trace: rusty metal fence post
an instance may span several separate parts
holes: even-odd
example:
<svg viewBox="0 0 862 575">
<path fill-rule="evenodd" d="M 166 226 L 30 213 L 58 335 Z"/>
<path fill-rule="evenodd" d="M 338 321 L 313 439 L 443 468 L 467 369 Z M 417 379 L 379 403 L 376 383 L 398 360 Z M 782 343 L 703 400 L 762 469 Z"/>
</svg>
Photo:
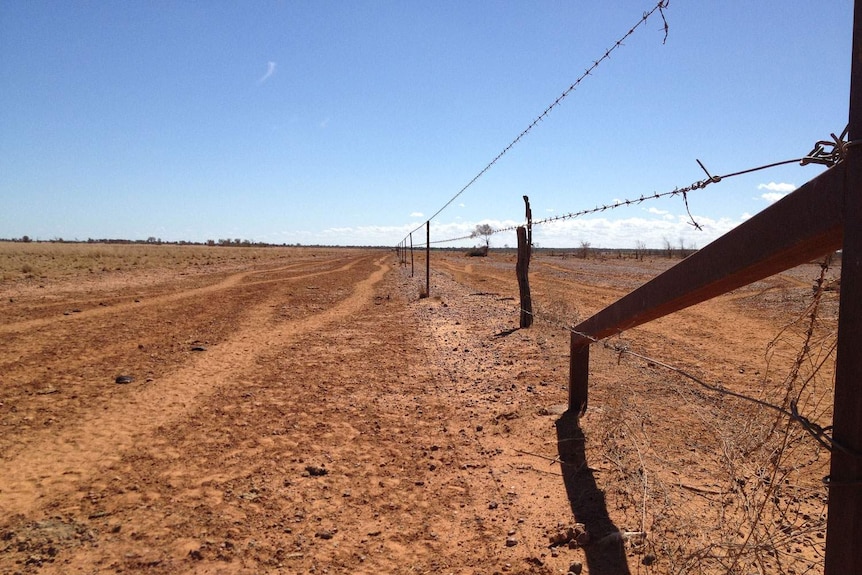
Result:
<svg viewBox="0 0 862 575">
<path fill-rule="evenodd" d="M 844 184 L 844 234 L 842 256 L 841 284 L 833 418 L 833 438 L 842 448 L 832 448 L 829 490 L 825 566 L 824 575 L 862 574 L 862 353 L 859 348 L 862 343 L 862 149 L 858 146 L 862 140 L 862 0 L 855 0 L 851 71 L 848 146 L 845 162 L 847 166 Z"/>
</svg>

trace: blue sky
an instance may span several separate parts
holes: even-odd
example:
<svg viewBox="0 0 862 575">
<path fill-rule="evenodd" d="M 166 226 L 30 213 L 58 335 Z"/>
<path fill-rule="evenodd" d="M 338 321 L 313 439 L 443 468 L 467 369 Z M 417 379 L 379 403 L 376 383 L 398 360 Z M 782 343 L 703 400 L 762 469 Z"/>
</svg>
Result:
<svg viewBox="0 0 862 575">
<path fill-rule="evenodd" d="M 0 237 L 204 240 L 226 238 L 293 244 L 394 245 L 441 208 L 655 4 L 654 0 L 587 1 L 145 2 L 1 0 L 0 19 Z M 505 155 L 431 222 L 432 242 L 468 234 L 480 222 L 500 228 L 523 221 L 523 195 L 529 195 L 536 220 L 686 185 L 704 178 L 696 157 L 715 175 L 802 156 L 819 140 L 841 132 L 847 123 L 852 15 L 851 0 L 672 1 L 664 12 L 669 28 L 666 43 L 661 16 L 655 14 Z M 681 198 L 672 198 L 534 228 L 534 241 L 541 246 L 633 247 L 638 240 L 659 248 L 665 240 L 700 247 L 769 205 L 770 201 L 823 172 L 821 167 L 792 165 L 728 180 L 689 195 L 690 210 L 704 231 L 691 227 Z M 494 235 L 492 245 L 515 245 L 513 232 Z M 424 242 L 424 228 L 413 241 Z"/>
</svg>

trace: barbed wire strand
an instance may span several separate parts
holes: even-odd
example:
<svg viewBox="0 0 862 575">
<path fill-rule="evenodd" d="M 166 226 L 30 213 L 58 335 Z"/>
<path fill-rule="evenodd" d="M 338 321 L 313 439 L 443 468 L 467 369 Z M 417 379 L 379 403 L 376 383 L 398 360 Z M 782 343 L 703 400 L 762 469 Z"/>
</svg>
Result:
<svg viewBox="0 0 862 575">
<path fill-rule="evenodd" d="M 639 21 L 633 26 L 608 49 L 599 59 L 595 60 L 591 66 L 567 88 L 511 142 L 477 174 L 426 221 L 432 221 L 489 170 L 512 148 L 523 138 L 573 91 L 604 61 L 610 58 L 611 54 L 618 48 L 642 25 L 655 13 L 659 12 L 663 21 L 663 28 L 665 35 L 662 43 L 666 43 L 669 27 L 663 10 L 669 5 L 669 0 L 659 0 L 655 6 L 649 11 L 644 13 Z M 405 236 L 420 230 L 426 223 L 422 223 Z"/>
<path fill-rule="evenodd" d="M 707 172 L 700 160 L 696 160 L 708 175 L 707 179 L 697 181 L 687 186 L 660 193 L 656 192 L 633 199 L 620 200 L 591 208 L 532 221 L 532 226 L 538 226 L 592 214 L 634 205 L 638 205 L 644 202 L 667 197 L 682 196 L 685 202 L 685 206 L 691 220 L 690 224 L 698 229 L 702 229 L 694 219 L 688 207 L 687 193 L 704 189 L 709 184 L 718 183 L 730 178 L 793 163 L 802 163 L 807 157 L 790 159 L 752 167 L 720 176 L 712 176 Z M 475 232 L 471 234 L 428 242 L 432 245 L 452 242 L 476 237 Z M 491 235 L 516 229 L 523 223 L 491 230 Z M 414 245 L 414 247 L 424 247 L 429 244 L 423 243 Z"/>
</svg>

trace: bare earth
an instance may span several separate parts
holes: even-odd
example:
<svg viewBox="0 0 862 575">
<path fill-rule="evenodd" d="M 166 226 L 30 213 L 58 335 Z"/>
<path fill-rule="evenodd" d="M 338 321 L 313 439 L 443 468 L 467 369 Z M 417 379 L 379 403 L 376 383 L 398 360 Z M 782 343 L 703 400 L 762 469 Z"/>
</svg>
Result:
<svg viewBox="0 0 862 575">
<path fill-rule="evenodd" d="M 579 259 L 546 253 L 534 256 L 531 277 L 537 322 L 519 331 L 514 254 L 469 259 L 459 252 L 432 253 L 431 296 L 423 299 L 424 259 L 417 253 L 415 276 L 387 250 L 272 248 L 252 257 L 225 258 L 192 267 L 177 257 L 139 269 L 88 269 L 62 274 L 9 272 L 0 283 L 0 573 L 518 573 L 593 573 L 822 573 L 829 455 L 797 424 L 766 408 L 709 390 L 661 363 L 671 364 L 709 384 L 783 406 L 797 398 L 800 412 L 824 427 L 830 424 L 837 291 L 823 294 L 810 350 L 797 362 L 808 325 L 805 314 L 820 265 L 806 265 L 611 339 L 617 350 L 593 346 L 589 411 L 580 421 L 563 414 L 567 397 L 569 327 L 671 266 L 673 260 Z M 214 248 L 214 254 L 243 254 L 244 248 Z M 649 359 L 618 353 L 622 346 Z"/>
</svg>

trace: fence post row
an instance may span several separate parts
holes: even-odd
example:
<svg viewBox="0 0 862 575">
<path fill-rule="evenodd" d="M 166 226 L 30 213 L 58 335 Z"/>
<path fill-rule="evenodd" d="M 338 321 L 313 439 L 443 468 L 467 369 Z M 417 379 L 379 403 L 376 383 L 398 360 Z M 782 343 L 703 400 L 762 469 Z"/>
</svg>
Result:
<svg viewBox="0 0 862 575">
<path fill-rule="evenodd" d="M 588 401 L 589 348 L 592 343 L 804 263 L 835 250 L 843 248 L 833 423 L 833 439 L 844 449 L 833 449 L 831 459 L 825 565 L 824 575 L 862 574 L 862 402 L 862 275 L 862 150 L 858 149 L 862 141 L 862 0 L 855 0 L 850 103 L 849 142 L 844 160 L 702 249 L 573 328 L 570 345 L 569 412 L 584 415 Z"/>
</svg>

